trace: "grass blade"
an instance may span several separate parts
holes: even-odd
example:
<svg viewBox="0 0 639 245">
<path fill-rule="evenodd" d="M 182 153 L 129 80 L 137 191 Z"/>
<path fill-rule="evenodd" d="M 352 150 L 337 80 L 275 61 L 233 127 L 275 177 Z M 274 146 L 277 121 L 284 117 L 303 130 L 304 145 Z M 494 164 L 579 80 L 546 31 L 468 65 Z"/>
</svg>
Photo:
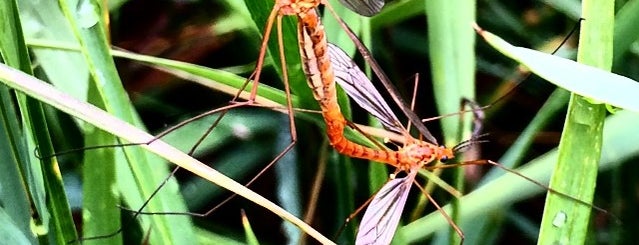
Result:
<svg viewBox="0 0 639 245">
<path fill-rule="evenodd" d="M 592 202 L 594 194 L 599 163 L 601 156 L 603 133 L 603 126 L 606 113 L 605 106 L 593 104 L 586 98 L 573 93 L 569 102 L 568 113 L 560 142 L 558 160 L 550 184 L 551 188 L 583 201 Z M 582 24 L 578 57 L 579 62 L 609 71 L 612 65 L 614 12 L 614 2 L 606 1 L 587 0 L 582 3 L 583 15 L 586 20 Z M 546 200 L 546 204 L 539 237 L 538 244 L 561 243 L 571 243 L 582 244 L 586 241 L 591 208 L 553 194 L 549 193 Z M 614 83 L 607 80 L 607 84 Z"/>
<path fill-rule="evenodd" d="M 629 78 L 619 75 L 597 68 L 552 55 L 529 49 L 520 47 L 512 46 L 502 39 L 488 32 L 477 29 L 487 42 L 503 54 L 519 62 L 530 69 L 534 73 L 556 85 L 577 94 L 593 99 L 595 103 L 604 103 L 637 112 L 639 112 L 639 97 L 635 96 L 639 93 L 639 83 Z M 616 91 L 614 94 L 607 91 Z M 598 51 L 599 56 L 603 54 Z"/>
<path fill-rule="evenodd" d="M 440 115 L 459 111 L 461 102 L 463 98 L 474 100 L 475 96 L 475 54 L 474 50 L 475 42 L 475 36 L 466 24 L 475 21 L 476 9 L 476 2 L 472 0 L 465 1 L 431 1 L 426 4 L 426 13 L 428 25 L 428 42 L 430 53 L 434 97 L 437 109 Z M 463 115 L 464 124 L 460 123 L 460 117 L 444 117 L 440 122 L 444 136 L 443 145 L 452 146 L 470 137 L 471 115 Z M 442 244 L 458 244 L 462 242 L 460 237 L 456 234 L 452 228 L 440 237 L 447 241 Z M 464 187 L 463 178 L 464 173 L 463 168 L 455 168 L 454 175 L 455 186 L 457 190 L 463 192 Z M 459 223 L 459 210 L 454 208 L 451 216 L 455 222 Z M 425 196 L 421 195 L 419 201 L 426 202 Z M 433 188 L 433 184 L 429 183 L 427 189 Z M 454 199 L 454 203 L 459 206 L 458 199 Z"/>
<path fill-rule="evenodd" d="M 37 146 L 40 153 L 48 155 L 53 154 L 53 149 L 42 107 L 39 102 L 21 93 L 15 93 L 15 99 L 20 110 L 20 120 L 22 124 L 20 128 L 14 123 L 18 121 L 13 108 L 6 107 L 15 106 L 10 91 L 3 86 L 2 93 L 4 118 L 14 122 L 5 122 L 12 137 L 13 152 L 14 160 L 20 159 L 18 164 L 7 168 L 16 170 L 19 168 L 9 180 L 16 180 L 10 183 L 16 190 L 26 190 L 23 186 L 27 186 L 29 193 L 40 216 L 32 222 L 39 224 L 43 230 L 47 230 L 47 240 L 61 244 L 67 243 L 76 237 L 76 233 L 68 202 L 65 195 L 59 168 L 54 158 L 38 159 L 33 153 Z M 8 64 L 28 73 L 32 73 L 30 59 L 27 50 L 19 18 L 16 2 L 12 1 L 3 2 L 0 9 L 8 18 L 6 30 L 2 35 L 0 51 L 3 55 L 3 60 Z M 33 239 L 28 217 L 31 216 L 27 200 L 23 200 L 24 196 L 15 196 L 17 199 L 7 199 L 14 201 L 6 205 L 13 207 L 9 214 L 13 215 L 17 224 L 21 224 L 25 235 L 29 233 L 29 238 Z M 23 181 L 22 186 L 14 186 L 19 181 Z M 26 215 L 19 218 L 14 216 L 17 214 Z M 19 180 L 20 176 L 24 180 Z"/>
<path fill-rule="evenodd" d="M 110 53 L 101 6 L 97 2 L 87 1 L 76 2 L 61 0 L 60 6 L 64 15 L 81 46 L 81 52 L 88 67 L 93 87 L 97 96 L 91 96 L 93 103 L 100 105 L 115 116 L 131 123 L 142 126 L 123 88 L 112 57 Z M 128 161 L 113 161 L 98 164 L 110 164 L 118 166 L 110 171 L 115 170 L 119 175 L 113 173 L 109 176 L 118 177 L 109 179 L 101 178 L 109 175 L 99 176 L 103 173 L 93 171 L 85 171 L 85 180 L 90 181 L 103 180 L 92 186 L 111 186 L 116 182 L 129 207 L 135 208 L 140 207 L 144 201 L 168 173 L 166 168 L 154 168 L 149 161 L 149 156 L 138 147 L 128 147 L 123 149 L 124 155 L 120 157 Z M 194 242 L 194 235 L 190 221 L 187 216 L 175 217 L 157 215 L 141 217 L 142 230 L 151 229 L 149 241 L 154 244 L 170 243 L 175 244 L 188 244 Z M 87 200 L 86 205 L 94 206 L 95 210 L 107 211 L 93 213 L 85 212 L 83 216 L 86 229 L 84 235 L 86 237 L 105 235 L 105 231 L 96 220 L 107 219 L 116 215 L 116 203 L 106 204 L 100 203 L 100 199 Z M 178 194 L 167 192 L 161 192 L 149 204 L 149 212 L 157 212 L 169 210 L 175 211 L 185 210 L 184 203 Z M 85 170 L 90 168 L 90 164 L 97 164 L 92 159 L 87 159 Z M 119 156 L 114 156 L 106 159 L 116 160 Z M 100 143 L 114 142 L 113 139 Z M 103 213 L 105 217 L 95 216 Z"/>
</svg>

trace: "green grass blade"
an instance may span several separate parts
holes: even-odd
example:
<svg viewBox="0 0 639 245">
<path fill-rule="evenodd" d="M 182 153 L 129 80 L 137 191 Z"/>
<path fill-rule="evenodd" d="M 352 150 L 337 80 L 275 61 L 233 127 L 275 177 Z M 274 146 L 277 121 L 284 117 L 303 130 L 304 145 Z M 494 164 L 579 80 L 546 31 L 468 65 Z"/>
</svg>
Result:
<svg viewBox="0 0 639 245">
<path fill-rule="evenodd" d="M 74 239 L 76 234 L 68 202 L 65 195 L 62 181 L 57 163 L 53 158 L 38 159 L 32 154 L 38 146 L 38 151 L 45 155 L 53 154 L 53 149 L 42 107 L 39 102 L 21 93 L 15 93 L 20 111 L 22 127 L 17 129 L 12 122 L 6 125 L 13 125 L 12 131 L 14 142 L 14 152 L 20 160 L 19 165 L 15 165 L 10 169 L 15 169 L 19 166 L 21 173 L 17 173 L 12 179 L 17 180 L 18 176 L 24 177 L 26 187 L 35 203 L 36 209 L 42 215 L 33 222 L 41 226 L 42 230 L 48 230 L 47 240 L 60 244 L 64 244 Z M 24 72 L 31 73 L 31 65 L 18 15 L 16 2 L 8 1 L 3 3 L 1 8 L 4 16 L 8 16 L 7 27 L 2 29 L 8 30 L 3 35 L 0 50 L 3 54 L 3 59 L 7 64 L 17 67 Z M 14 199 L 7 199 L 15 201 L 12 206 L 16 208 L 11 214 L 18 214 L 26 202 L 19 195 Z M 22 224 L 26 234 L 31 234 L 30 223 L 25 223 L 30 221 L 25 216 L 14 220 Z M 3 89 L 3 106 L 13 105 L 8 90 Z M 16 120 L 13 109 L 5 108 L 4 113 L 5 119 Z M 17 190 L 25 189 L 15 185 Z"/>
<path fill-rule="evenodd" d="M 241 212 L 242 216 L 242 224 L 244 228 L 245 232 L 246 240 L 246 244 L 251 245 L 259 245 L 259 242 L 252 228 L 248 218 L 245 213 L 244 211 Z"/>
<path fill-rule="evenodd" d="M 117 175 L 116 152 L 122 155 L 122 149 L 114 148 L 104 148 L 85 152 L 82 169 L 83 207 L 83 237 L 99 236 L 109 234 L 121 228 L 120 218 L 121 214 L 120 209 L 111 206 L 120 204 L 120 193 L 112 189 L 116 184 Z M 98 145 L 112 145 L 118 143 L 112 135 L 100 130 L 87 130 L 85 136 L 85 145 L 89 146 Z M 122 234 L 119 233 L 114 236 L 102 239 L 93 240 L 82 242 L 90 244 L 122 244 Z M 87 94 L 89 98 L 101 98 L 90 84 L 90 88 Z M 101 106 L 101 100 L 91 99 L 88 101 Z"/>
<path fill-rule="evenodd" d="M 24 139 L 21 134 L 22 130 L 19 124 L 19 116 L 16 110 L 18 106 L 13 98 L 13 94 L 7 86 L 0 86 L 0 148 L 1 164 L 4 171 L 0 175 L 0 184 L 4 187 L 0 194 L 2 200 L 12 200 L 3 202 L 2 218 L 5 227 L 1 230 L 8 232 L 2 237 L 11 237 L 11 233 L 15 233 L 15 239 L 19 239 L 29 243 L 35 243 L 35 237 L 30 231 L 30 222 L 31 218 L 29 196 L 39 192 L 28 190 L 24 187 L 26 181 L 19 167 L 36 168 L 38 164 L 30 162 L 26 155 L 28 150 Z M 7 19 L 2 23 L 4 32 L 0 33 L 0 55 L 2 62 L 18 67 L 23 67 L 25 59 L 28 70 L 28 57 L 22 57 L 26 54 L 24 49 L 20 47 L 22 39 L 16 8 L 16 1 L 5 1 L 0 4 L 0 14 Z M 36 202 L 37 211 L 43 214 L 43 219 L 48 225 L 48 212 L 40 195 L 32 195 L 34 199 L 42 202 Z M 29 185 L 34 190 L 43 189 L 42 185 L 37 186 L 31 181 Z"/>
<path fill-rule="evenodd" d="M 155 57 L 116 50 L 111 50 L 114 56 L 133 60 L 148 64 L 158 69 L 182 78 L 230 95 L 235 95 L 238 89 L 242 87 L 246 79 L 224 70 L 214 69 L 184 62 Z M 258 87 L 256 102 L 266 106 L 282 108 L 286 106 L 286 97 L 284 91 L 269 86 L 261 83 Z M 78 50 L 78 48 L 70 45 L 49 40 L 30 40 L 31 45 L 35 47 L 70 50 Z M 310 109 L 315 109 L 320 108 L 315 101 L 313 105 L 304 105 L 301 98 L 292 94 L 292 103 L 295 108 Z M 310 120 L 321 127 L 325 127 L 320 116 L 302 113 L 296 113 L 296 115 L 305 119 Z M 347 130 L 346 133 L 351 139 L 364 144 L 371 144 L 368 140 L 360 134 L 352 132 L 354 130 Z M 241 93 L 240 98 L 248 99 L 248 93 Z M 249 84 L 244 91 L 250 91 L 252 84 Z M 348 112 L 347 107 L 342 107 L 344 113 Z M 343 105 L 349 103 L 339 103 Z"/>
<path fill-rule="evenodd" d="M 551 188 L 583 201 L 589 202 L 593 200 L 601 151 L 603 135 L 603 125 L 606 113 L 605 105 L 594 105 L 586 98 L 573 94 L 569 103 L 568 112 L 559 147 L 559 157 L 550 184 Z M 578 61 L 607 71 L 612 67 L 614 12 L 614 2 L 606 1 L 587 0 L 582 3 L 584 21 L 581 27 Z M 539 237 L 538 244 L 564 243 L 582 244 L 586 241 L 591 208 L 551 193 L 546 198 L 546 204 Z"/>
<path fill-rule="evenodd" d="M 149 64 L 161 68 L 169 68 L 168 72 L 178 77 L 181 77 L 187 80 L 192 81 L 219 91 L 225 92 L 230 95 L 236 95 L 237 89 L 241 88 L 247 79 L 229 72 L 178 61 L 121 51 L 114 50 L 113 55 Z M 282 107 L 286 105 L 286 97 L 283 91 L 264 84 L 260 84 L 257 91 L 258 97 L 256 100 L 261 104 L 269 106 L 280 106 Z M 291 99 L 293 104 L 297 108 L 303 108 L 299 96 L 293 95 Z M 248 99 L 248 93 L 243 93 L 240 97 L 244 99 Z M 251 82 L 244 90 L 249 92 L 252 87 Z M 67 46 L 57 46 L 58 48 L 62 47 L 73 48 Z M 261 100 L 262 97 L 267 100 Z"/>
<path fill-rule="evenodd" d="M 0 184 L 6 188 L 3 189 L 13 191 L 4 191 L 0 192 L 0 199 L 12 201 L 3 203 L 3 213 L 6 217 L 7 223 L 2 223 L 12 227 L 5 230 L 16 229 L 34 244 L 35 238 L 31 232 L 29 221 L 31 220 L 30 209 L 30 204 L 28 200 L 30 193 L 24 186 L 25 180 L 19 168 L 21 166 L 29 166 L 24 156 L 27 151 L 25 143 L 21 141 L 22 137 L 16 137 L 16 133 L 21 131 L 17 123 L 18 121 L 13 109 L 18 106 L 9 99 L 13 97 L 5 85 L 0 88 L 0 108 L 2 108 L 0 130 L 0 154 L 2 160 L 0 164 L 4 170 L 0 174 Z M 49 215 L 45 205 L 38 207 L 38 213 L 42 213 L 47 219 L 43 219 L 47 225 Z M 31 194 L 41 193 L 33 196 L 38 197 L 42 196 L 43 190 L 37 192 L 31 190 Z M 35 191 L 45 187 L 41 186 L 33 186 Z"/>
<path fill-rule="evenodd" d="M 474 47 L 475 43 L 475 35 L 467 24 L 475 20 L 475 1 L 463 1 L 455 3 L 448 1 L 432 1 L 426 7 L 429 29 L 429 46 L 433 75 L 435 100 L 440 114 L 447 114 L 459 111 L 462 98 L 474 99 L 474 85 L 475 63 Z M 444 145 L 454 145 L 460 142 L 459 118 L 455 117 L 442 118 L 441 123 L 444 134 Z M 465 128 L 464 138 L 469 137 L 469 123 Z M 449 57 L 457 57 L 453 60 Z"/>
<path fill-rule="evenodd" d="M 577 98 L 574 94 L 569 105 L 569 112 L 559 148 L 558 162 L 553 173 L 553 180 L 548 187 L 583 201 L 590 202 L 593 196 L 601 147 L 602 128 L 606 110 L 604 106 L 591 104 L 583 98 Z M 550 242 L 576 242 L 581 244 L 585 241 L 591 208 L 554 194 L 549 194 L 547 200 L 544 212 L 544 217 L 538 243 L 543 244 Z M 554 220 L 562 216 L 567 216 L 570 222 L 564 221 L 558 225 Z"/>
<path fill-rule="evenodd" d="M 428 25 L 428 41 L 433 83 L 433 90 L 437 111 L 442 115 L 459 111 L 462 98 L 474 100 L 475 54 L 474 50 L 475 42 L 475 36 L 466 24 L 475 21 L 476 4 L 474 0 L 466 1 L 431 1 L 426 4 L 426 13 Z M 444 136 L 443 145 L 453 146 L 465 139 L 470 138 L 471 114 L 463 116 L 465 124 L 460 124 L 460 117 L 443 117 L 440 122 Z M 455 244 L 461 243 L 461 237 L 455 233 L 452 226 L 447 235 L 439 237 L 449 241 L 442 244 Z M 458 190 L 463 192 L 463 168 L 455 168 L 455 186 Z M 459 222 L 459 209 L 452 209 L 455 211 L 451 215 L 457 224 Z M 454 199 L 457 206 L 459 199 Z M 426 201 L 422 195 L 421 200 Z"/>
<path fill-rule="evenodd" d="M 96 2 L 88 1 L 69 1 L 61 0 L 60 6 L 64 15 L 80 44 L 83 57 L 88 66 L 94 88 L 99 96 L 92 97 L 109 112 L 125 121 L 141 125 L 121 83 L 110 53 L 104 23 L 101 19 L 103 9 Z M 134 147 L 123 148 L 125 162 L 116 161 L 96 163 L 94 159 L 88 159 L 85 163 L 85 169 L 89 169 L 92 164 L 117 164 L 116 170 L 119 174 L 117 179 L 98 178 L 102 173 L 94 171 L 85 171 L 85 180 L 105 180 L 94 185 L 101 185 L 112 186 L 116 180 L 127 203 L 131 207 L 136 209 L 141 206 L 143 201 L 155 190 L 160 182 L 167 174 L 166 169 L 154 166 L 149 162 L 148 157 L 141 149 Z M 194 236 L 192 225 L 187 216 L 177 217 L 156 215 L 140 217 L 142 230 L 153 229 L 150 233 L 150 243 L 157 243 L 188 244 L 193 242 Z M 182 211 L 186 209 L 179 195 L 167 192 L 161 192 L 149 204 L 147 211 L 153 212 L 170 211 Z M 105 217 L 99 217 L 97 213 L 91 213 L 87 212 L 83 215 L 85 227 L 84 237 L 103 235 L 102 230 L 94 220 L 106 219 L 115 215 L 114 211 L 105 213 Z M 119 203 L 101 204 L 97 198 L 85 203 L 101 210 L 117 209 L 114 205 Z M 118 159 L 118 155 L 107 159 Z"/>
</svg>

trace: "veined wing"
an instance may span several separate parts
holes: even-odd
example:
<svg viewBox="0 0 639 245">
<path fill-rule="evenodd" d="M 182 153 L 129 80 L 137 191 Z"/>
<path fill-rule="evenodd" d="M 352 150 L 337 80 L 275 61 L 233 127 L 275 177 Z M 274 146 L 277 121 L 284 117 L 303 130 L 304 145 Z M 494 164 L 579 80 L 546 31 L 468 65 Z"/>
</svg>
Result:
<svg viewBox="0 0 639 245">
<path fill-rule="evenodd" d="M 339 0 L 342 4 L 351 10 L 361 15 L 369 17 L 374 15 L 380 12 L 385 3 L 385 0 Z"/>
<path fill-rule="evenodd" d="M 377 118 L 387 130 L 401 134 L 406 131 L 381 95 L 362 71 L 341 48 L 333 44 L 329 43 L 329 55 L 334 72 L 336 81 L 356 103 Z"/>
<path fill-rule="evenodd" d="M 411 171 L 406 177 L 393 179 L 386 183 L 376 195 L 366 210 L 361 222 L 356 239 L 356 245 L 389 245 L 395 233 L 411 187 L 416 175 L 417 171 Z"/>
</svg>

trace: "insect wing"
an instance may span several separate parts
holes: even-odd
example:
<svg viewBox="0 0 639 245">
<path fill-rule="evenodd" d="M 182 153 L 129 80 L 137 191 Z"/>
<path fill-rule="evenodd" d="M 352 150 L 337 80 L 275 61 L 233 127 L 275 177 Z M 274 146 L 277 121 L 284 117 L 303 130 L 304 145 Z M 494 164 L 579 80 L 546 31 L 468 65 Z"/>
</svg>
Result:
<svg viewBox="0 0 639 245">
<path fill-rule="evenodd" d="M 356 245 L 366 245 L 373 244 L 386 245 L 390 243 L 394 235 L 400 219 L 413 181 L 416 175 L 416 170 L 403 178 L 394 179 L 385 184 L 376 195 L 366 210 L 361 222 L 356 239 Z"/>
<path fill-rule="evenodd" d="M 351 10 L 363 16 L 369 17 L 374 15 L 380 12 L 385 3 L 384 0 L 339 0 L 342 4 Z"/>
<path fill-rule="evenodd" d="M 397 90 L 377 62 L 373 59 L 370 51 L 361 41 L 349 26 L 342 21 L 337 21 L 346 32 L 349 37 L 355 44 L 358 50 L 366 61 L 367 61 L 371 68 L 380 80 L 380 81 L 388 91 L 393 99 L 408 118 L 414 125 L 425 139 L 426 141 L 435 145 L 438 145 L 437 140 L 421 122 L 419 118 L 410 108 L 397 92 Z"/>
<path fill-rule="evenodd" d="M 362 71 L 340 47 L 329 43 L 329 54 L 334 71 L 336 81 L 357 104 L 379 119 L 386 129 L 400 134 L 404 129 L 398 119 L 392 111 L 381 95 Z"/>
</svg>

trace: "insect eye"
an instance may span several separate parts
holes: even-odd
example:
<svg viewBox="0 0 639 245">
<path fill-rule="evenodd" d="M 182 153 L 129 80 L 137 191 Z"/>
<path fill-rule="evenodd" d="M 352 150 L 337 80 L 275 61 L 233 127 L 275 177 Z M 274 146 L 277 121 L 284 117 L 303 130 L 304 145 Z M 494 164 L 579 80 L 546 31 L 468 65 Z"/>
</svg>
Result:
<svg viewBox="0 0 639 245">
<path fill-rule="evenodd" d="M 446 156 L 442 156 L 444 157 L 440 158 L 440 162 L 445 163 L 450 159 Z"/>
</svg>

